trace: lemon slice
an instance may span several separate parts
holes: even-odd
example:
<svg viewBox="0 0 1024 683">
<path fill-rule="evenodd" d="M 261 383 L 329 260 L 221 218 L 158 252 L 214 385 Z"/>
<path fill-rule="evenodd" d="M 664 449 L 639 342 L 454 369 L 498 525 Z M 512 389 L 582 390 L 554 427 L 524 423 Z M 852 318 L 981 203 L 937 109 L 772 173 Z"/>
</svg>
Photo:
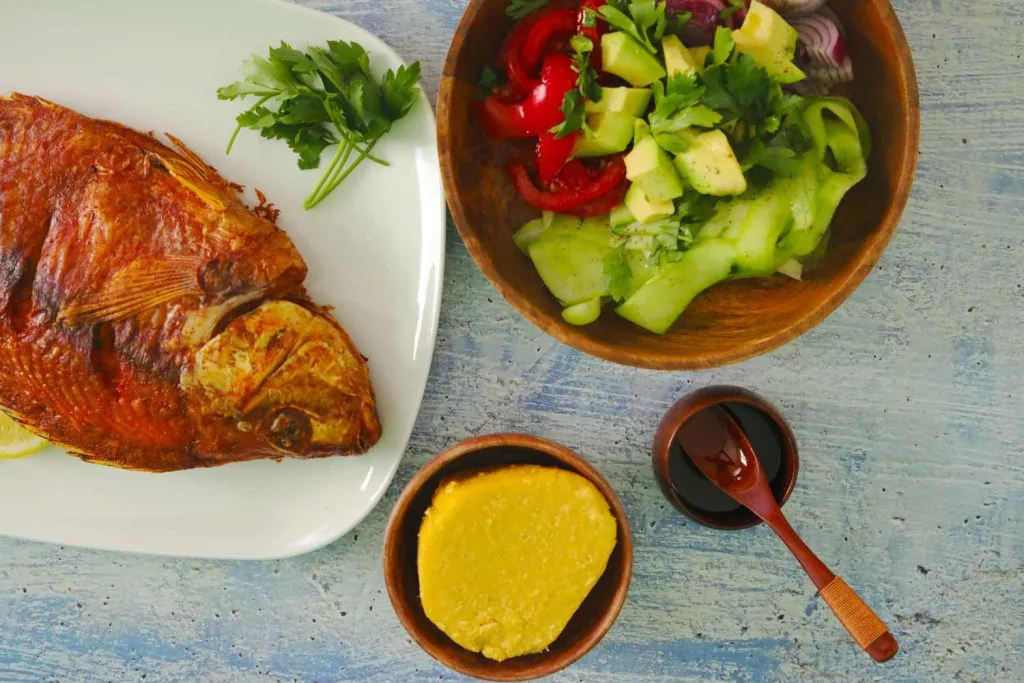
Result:
<svg viewBox="0 0 1024 683">
<path fill-rule="evenodd" d="M 47 445 L 47 441 L 26 429 L 20 425 L 5 413 L 0 412 L 0 459 L 11 459 L 23 457 L 39 451 Z"/>
</svg>

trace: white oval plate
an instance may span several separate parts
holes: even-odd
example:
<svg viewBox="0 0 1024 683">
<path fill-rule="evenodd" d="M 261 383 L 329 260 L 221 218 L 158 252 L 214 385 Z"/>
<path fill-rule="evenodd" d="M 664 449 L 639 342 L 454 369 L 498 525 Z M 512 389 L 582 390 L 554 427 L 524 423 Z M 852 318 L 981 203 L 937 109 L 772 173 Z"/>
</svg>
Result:
<svg viewBox="0 0 1024 683">
<path fill-rule="evenodd" d="M 401 65 L 401 59 L 378 38 L 343 20 L 277 0 L 167 0 L 155 3 L 132 0 L 34 0 L 0 3 L 0 95 L 12 91 L 41 96 L 93 117 L 112 119 L 135 128 L 175 134 L 230 180 L 262 191 L 282 211 L 278 222 L 296 243 L 309 266 L 308 287 L 317 302 L 334 306 L 336 316 L 369 360 L 384 432 L 381 440 L 367 455 L 304 461 L 238 463 L 212 469 L 154 475 L 85 464 L 54 449 L 22 460 L 0 461 L 0 534 L 71 545 L 159 554 L 238 559 L 267 559 L 304 553 L 330 543 L 359 523 L 381 498 L 401 459 L 420 405 L 430 365 L 438 319 L 444 256 L 444 200 L 438 168 L 433 115 L 426 97 L 374 150 L 393 165 L 365 164 L 314 211 L 303 211 L 302 202 L 320 176 L 316 171 L 300 171 L 287 145 L 244 130 L 229 157 L 223 151 L 243 103 L 217 101 L 215 89 L 237 79 L 242 60 L 284 40 L 298 47 L 333 39 L 356 40 L 368 50 L 376 73 Z"/>
</svg>

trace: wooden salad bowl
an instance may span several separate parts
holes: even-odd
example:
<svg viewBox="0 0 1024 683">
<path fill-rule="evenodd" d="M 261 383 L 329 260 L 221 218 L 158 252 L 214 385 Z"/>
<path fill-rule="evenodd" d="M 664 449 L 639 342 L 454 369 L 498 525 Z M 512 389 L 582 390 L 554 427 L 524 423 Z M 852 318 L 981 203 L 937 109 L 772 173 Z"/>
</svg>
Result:
<svg viewBox="0 0 1024 683">
<path fill-rule="evenodd" d="M 448 203 L 459 231 L 471 255 L 499 292 L 522 314 L 552 336 L 580 351 L 622 364 L 665 370 L 688 370 L 715 367 L 751 358 L 779 347 L 815 326 L 847 299 L 877 263 L 895 231 L 909 196 L 918 157 L 920 118 L 917 83 L 910 50 L 899 22 L 888 0 L 832 0 L 829 5 L 843 21 L 857 78 L 844 92 L 869 120 L 874 141 L 867 177 L 844 198 L 833 223 L 827 252 L 821 261 L 805 271 L 803 282 L 782 276 L 722 283 L 699 295 L 666 335 L 652 334 L 606 310 L 595 324 L 579 327 L 563 322 L 560 305 L 544 286 L 531 261 L 511 241 L 514 230 L 540 213 L 519 200 L 503 168 L 511 150 L 505 142 L 489 140 L 470 117 L 469 106 L 476 96 L 482 67 L 492 64 L 511 23 L 504 13 L 507 0 L 472 0 L 456 32 L 443 72 L 437 104 L 440 160 Z"/>
</svg>

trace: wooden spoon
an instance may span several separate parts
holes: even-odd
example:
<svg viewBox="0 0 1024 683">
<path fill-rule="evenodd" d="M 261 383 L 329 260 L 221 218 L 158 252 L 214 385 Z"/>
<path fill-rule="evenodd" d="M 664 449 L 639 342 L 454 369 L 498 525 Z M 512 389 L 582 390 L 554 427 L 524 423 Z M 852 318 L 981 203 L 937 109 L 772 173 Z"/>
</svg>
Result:
<svg viewBox="0 0 1024 683">
<path fill-rule="evenodd" d="M 877 662 L 886 662 L 898 652 L 898 644 L 885 625 L 856 593 L 841 579 L 835 576 L 801 539 L 786 520 L 770 489 L 767 478 L 756 454 L 739 424 L 725 409 L 716 405 L 698 412 L 680 426 L 675 437 L 682 449 L 704 475 L 739 503 L 749 509 L 771 527 L 791 551 L 819 590 L 821 595 L 857 643 Z"/>
</svg>

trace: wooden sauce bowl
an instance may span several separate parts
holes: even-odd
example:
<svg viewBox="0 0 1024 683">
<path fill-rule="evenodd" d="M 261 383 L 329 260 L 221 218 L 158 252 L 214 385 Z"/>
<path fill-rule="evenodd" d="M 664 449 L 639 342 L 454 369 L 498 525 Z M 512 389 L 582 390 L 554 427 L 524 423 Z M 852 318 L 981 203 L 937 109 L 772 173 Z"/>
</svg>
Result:
<svg viewBox="0 0 1024 683">
<path fill-rule="evenodd" d="M 399 497 L 389 520 L 384 543 L 384 576 L 389 597 L 399 619 L 408 632 L 425 651 L 446 666 L 461 673 L 478 678 L 497 681 L 529 680 L 554 673 L 578 660 L 596 645 L 612 626 L 625 601 L 632 575 L 633 541 L 627 518 L 621 503 L 610 485 L 590 463 L 565 447 L 537 437 L 518 434 L 497 434 L 478 437 L 459 443 L 434 458 L 416 474 Z M 532 464 L 557 467 L 578 473 L 593 483 L 604 496 L 617 523 L 617 542 L 604 572 L 559 636 L 544 652 L 516 657 L 498 663 L 455 643 L 428 619 L 420 603 L 417 556 L 419 528 L 440 482 L 453 474 L 511 464 Z"/>
<path fill-rule="evenodd" d="M 652 463 L 656 479 L 662 492 L 672 505 L 692 519 L 705 526 L 726 530 L 737 530 L 752 527 L 762 523 L 754 513 L 742 506 L 727 512 L 711 512 L 695 506 L 679 495 L 672 483 L 669 460 L 673 455 L 673 442 L 680 427 L 697 413 L 717 404 L 743 404 L 755 408 L 774 423 L 781 452 L 779 469 L 771 484 L 772 492 L 780 507 L 788 500 L 795 486 L 799 469 L 799 457 L 795 436 L 778 410 L 757 394 L 738 387 L 712 386 L 687 394 L 669 408 L 658 427 L 652 447 Z M 674 457 L 687 457 L 681 453 L 677 453 Z"/>
<path fill-rule="evenodd" d="M 868 176 L 845 197 L 833 222 L 827 254 L 799 283 L 782 275 L 719 284 L 698 297 L 666 335 L 654 335 L 608 311 L 594 324 L 578 328 L 563 321 L 559 303 L 546 289 L 531 262 L 511 241 L 514 230 L 540 213 L 518 200 L 504 169 L 511 145 L 488 139 L 471 118 L 468 107 L 477 95 L 479 77 L 485 65 L 491 65 L 512 23 L 505 14 L 506 0 L 472 0 L 458 27 L 445 64 L 437 104 L 440 160 L 448 203 L 459 232 L 477 264 L 500 293 L 529 320 L 559 340 L 583 352 L 625 365 L 670 370 L 688 370 L 715 367 L 760 355 L 787 343 L 816 325 L 843 303 L 872 270 L 895 232 L 909 196 L 918 157 L 920 117 L 917 82 L 909 48 L 901 26 L 888 0 L 833 0 L 829 5 L 843 19 L 857 80 L 845 91 L 871 124 L 874 140 Z"/>
</svg>

